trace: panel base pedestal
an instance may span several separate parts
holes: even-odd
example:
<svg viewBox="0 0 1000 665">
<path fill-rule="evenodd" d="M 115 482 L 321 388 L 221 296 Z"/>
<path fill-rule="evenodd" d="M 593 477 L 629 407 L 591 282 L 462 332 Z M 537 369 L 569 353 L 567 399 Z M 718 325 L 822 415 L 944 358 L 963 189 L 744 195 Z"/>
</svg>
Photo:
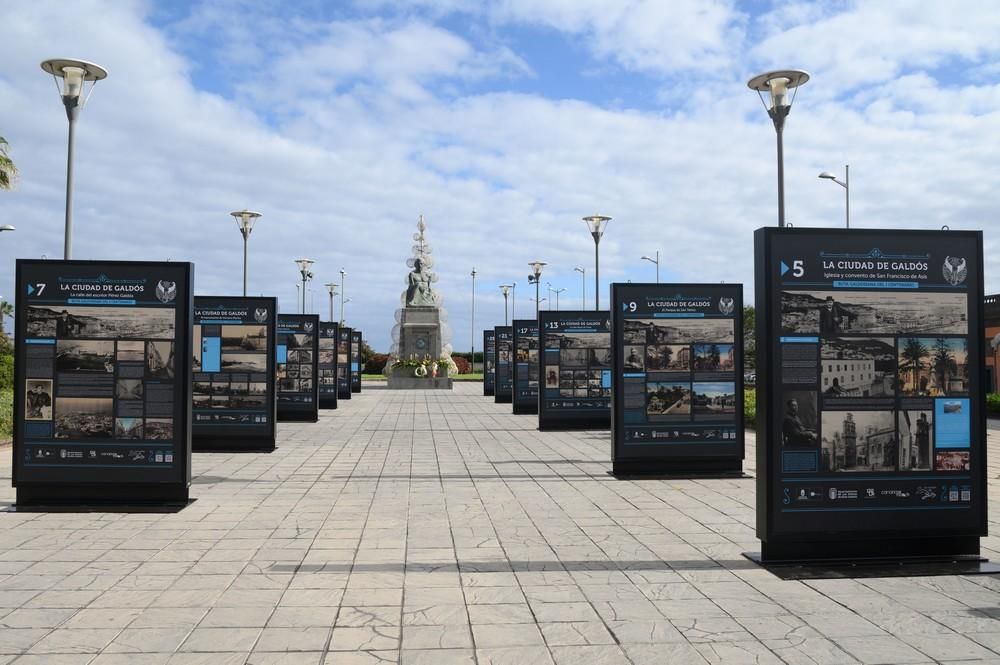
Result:
<svg viewBox="0 0 1000 665">
<path fill-rule="evenodd" d="M 236 452 L 269 453 L 276 449 L 275 439 L 192 439 L 192 452 Z"/>
<path fill-rule="evenodd" d="M 634 459 L 613 461 L 610 474 L 620 479 L 640 477 L 651 478 L 655 477 L 666 478 L 746 478 L 752 477 L 743 473 L 742 460 L 718 459 L 686 460 L 673 460 L 653 458 L 643 459 Z"/>
<path fill-rule="evenodd" d="M 16 489 L 16 502 L 11 509 L 21 512 L 176 512 L 190 504 L 189 487 L 183 485 L 150 483 L 146 484 L 64 485 L 37 484 L 19 485 Z"/>
</svg>

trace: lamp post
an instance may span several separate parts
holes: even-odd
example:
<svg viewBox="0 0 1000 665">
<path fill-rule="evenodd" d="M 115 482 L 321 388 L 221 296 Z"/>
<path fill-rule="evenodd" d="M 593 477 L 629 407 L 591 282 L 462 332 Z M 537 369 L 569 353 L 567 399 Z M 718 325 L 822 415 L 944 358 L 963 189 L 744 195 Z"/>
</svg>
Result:
<svg viewBox="0 0 1000 665">
<path fill-rule="evenodd" d="M 234 217 L 243 238 L 243 296 L 247 296 L 247 251 L 248 239 L 251 233 L 255 223 L 262 215 L 260 213 L 244 209 L 239 211 L 234 211 L 229 214 Z"/>
<path fill-rule="evenodd" d="M 342 327 L 344 324 L 344 320 L 343 318 L 344 314 L 343 309 L 345 304 L 351 302 L 352 302 L 352 298 L 347 298 L 345 301 L 342 296 L 342 301 L 341 305 L 342 309 L 341 314 L 342 318 L 341 325 Z"/>
<path fill-rule="evenodd" d="M 547 282 L 547 287 L 548 297 L 547 295 L 549 311 L 551 311 L 552 307 L 552 297 L 553 289 L 550 282 Z"/>
<path fill-rule="evenodd" d="M 584 310 L 586 309 L 585 294 L 585 285 L 586 281 L 585 274 L 585 268 L 581 266 L 576 266 L 574 270 L 581 273 L 581 309 Z"/>
<path fill-rule="evenodd" d="M 655 264 L 656 268 L 656 283 L 659 283 L 660 279 L 659 272 L 659 250 L 656 249 L 655 258 L 645 255 L 641 256 L 641 260 L 649 261 Z"/>
<path fill-rule="evenodd" d="M 302 294 L 301 313 L 305 315 L 306 307 L 306 283 L 313 278 L 313 273 L 309 270 L 314 261 L 306 258 L 301 258 L 295 260 L 295 261 L 299 268 L 302 278 Z"/>
<path fill-rule="evenodd" d="M 297 305 L 300 300 L 302 291 L 302 288 L 300 284 L 296 283 L 295 285 L 296 289 L 296 299 Z"/>
<path fill-rule="evenodd" d="M 528 277 L 529 284 L 534 283 L 536 287 L 536 294 L 535 298 L 536 310 L 536 315 L 535 320 L 538 321 L 539 303 L 540 305 L 539 296 L 540 278 L 543 269 L 546 263 L 537 260 L 529 263 L 529 265 L 532 269 L 532 273 Z"/>
<path fill-rule="evenodd" d="M 785 227 L 783 160 L 783 129 L 786 118 L 790 111 L 795 95 L 794 89 L 806 83 L 810 77 L 806 71 L 789 69 L 767 72 L 754 77 L 748 81 L 748 87 L 757 92 L 775 127 L 777 138 L 778 213 L 778 227 Z M 763 92 L 769 92 L 770 108 L 764 98 Z M 788 93 L 789 89 L 794 90 L 790 99 Z"/>
<path fill-rule="evenodd" d="M 327 288 L 329 296 L 329 321 L 333 322 L 334 316 L 334 299 L 337 292 L 338 284 L 331 282 L 324 285 Z"/>
<path fill-rule="evenodd" d="M 832 174 L 824 171 L 818 175 L 819 178 L 831 180 L 845 189 L 845 214 L 846 228 L 850 228 L 850 209 L 849 186 L 849 165 L 845 165 L 845 179 L 842 181 Z"/>
<path fill-rule="evenodd" d="M 341 299 L 340 326 L 343 326 L 345 322 L 344 314 L 344 310 L 345 300 L 346 291 L 344 287 L 346 274 L 347 274 L 345 270 L 342 267 L 340 271 L 341 279 L 341 287 L 340 291 Z"/>
<path fill-rule="evenodd" d="M 507 306 L 508 300 L 508 295 L 509 291 L 513 288 L 512 285 L 503 284 L 498 287 L 501 289 L 504 300 L 505 312 L 504 326 L 508 326 L 508 310 Z"/>
<path fill-rule="evenodd" d="M 600 215 L 592 215 L 583 218 L 590 231 L 595 243 L 595 311 L 599 309 L 599 243 L 608 222 L 611 221 L 611 217 Z"/>
<path fill-rule="evenodd" d="M 561 293 L 567 290 L 564 286 L 563 288 L 557 289 L 552 290 L 552 292 L 556 294 L 556 311 L 559 311 L 560 307 L 559 306 L 559 297 Z"/>
<path fill-rule="evenodd" d="M 16 227 L 12 225 L 6 224 L 2 225 L 0 225 L 0 232 L 9 231 L 15 231 Z"/>
<path fill-rule="evenodd" d="M 41 63 L 41 68 L 53 76 L 58 91 L 64 104 L 69 124 L 68 138 L 64 241 L 64 259 L 72 259 L 72 216 L 73 168 L 75 125 L 80 112 L 92 92 L 96 82 L 107 77 L 107 71 L 98 65 L 80 60 L 59 58 L 46 60 Z M 81 98 L 86 82 L 92 83 L 89 93 Z M 63 82 L 61 88 L 59 84 L 60 78 Z"/>
<path fill-rule="evenodd" d="M 477 272 L 474 267 L 471 272 L 472 284 L 471 313 L 471 329 L 470 331 L 471 347 L 470 363 L 472 367 L 472 371 L 475 371 L 474 353 L 475 341 L 475 280 Z"/>
</svg>

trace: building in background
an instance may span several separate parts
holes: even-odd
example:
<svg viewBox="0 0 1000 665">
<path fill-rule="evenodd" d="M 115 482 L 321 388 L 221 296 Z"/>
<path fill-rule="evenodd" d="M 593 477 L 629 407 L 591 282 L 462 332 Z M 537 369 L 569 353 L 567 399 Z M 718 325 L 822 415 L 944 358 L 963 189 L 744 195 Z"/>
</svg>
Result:
<svg viewBox="0 0 1000 665">
<path fill-rule="evenodd" d="M 1000 377 L 997 370 L 1000 365 L 1000 330 L 1000 294 L 987 295 L 984 300 L 984 316 L 986 343 L 986 361 L 987 367 L 986 384 L 990 392 L 1000 392 Z"/>
</svg>

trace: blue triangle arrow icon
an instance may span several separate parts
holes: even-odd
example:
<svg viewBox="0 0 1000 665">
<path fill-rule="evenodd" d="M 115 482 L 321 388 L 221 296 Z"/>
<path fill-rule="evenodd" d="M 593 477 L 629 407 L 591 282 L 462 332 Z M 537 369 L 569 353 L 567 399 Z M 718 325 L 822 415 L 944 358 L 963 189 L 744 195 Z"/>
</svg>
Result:
<svg viewBox="0 0 1000 665">
<path fill-rule="evenodd" d="M 32 285 L 28 284 L 30 285 L 27 285 L 27 291 L 28 295 L 32 295 L 34 293 L 34 289 Z"/>
<path fill-rule="evenodd" d="M 787 273 L 790 269 L 790 268 L 784 261 L 780 261 L 780 275 L 782 276 Z"/>
<path fill-rule="evenodd" d="M 628 304 L 624 303 L 622 305 L 623 311 L 628 310 Z"/>
</svg>

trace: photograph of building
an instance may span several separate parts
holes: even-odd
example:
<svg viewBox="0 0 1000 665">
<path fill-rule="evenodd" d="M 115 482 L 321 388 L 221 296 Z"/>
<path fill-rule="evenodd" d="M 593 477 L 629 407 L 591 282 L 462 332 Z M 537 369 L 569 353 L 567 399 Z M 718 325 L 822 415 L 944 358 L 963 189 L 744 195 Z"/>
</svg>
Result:
<svg viewBox="0 0 1000 665">
<path fill-rule="evenodd" d="M 730 319 L 693 318 L 689 319 L 672 318 L 670 319 L 627 319 L 624 323 L 624 338 L 626 344 L 689 344 L 698 342 L 705 343 L 734 343 L 734 321 Z"/>
<path fill-rule="evenodd" d="M 837 338 L 823 338 L 821 350 L 821 385 L 824 398 L 853 397 L 893 397 L 896 378 L 896 348 L 893 338 Z"/>
<path fill-rule="evenodd" d="M 899 459 L 898 466 L 899 470 L 930 470 L 934 448 L 934 435 L 933 412 L 930 408 L 925 410 L 901 410 L 898 414 L 897 422 L 899 443 Z"/>
<path fill-rule="evenodd" d="M 689 383 L 666 382 L 647 382 L 646 387 L 646 411 L 648 416 L 688 416 L 691 412 L 691 387 Z"/>
<path fill-rule="evenodd" d="M 692 398 L 693 412 L 696 418 L 700 415 L 705 416 L 711 416 L 732 415 L 736 413 L 736 397 L 735 382 L 710 383 L 694 382 L 692 390 Z"/>
<path fill-rule="evenodd" d="M 645 351 L 645 366 L 647 371 L 669 371 L 688 372 L 691 368 L 691 351 L 689 345 L 679 345 L 658 344 L 646 346 Z"/>
<path fill-rule="evenodd" d="M 823 411 L 821 418 L 822 435 L 821 470 L 828 471 L 872 472 L 896 470 L 898 461 L 896 424 L 893 411 Z"/>
<path fill-rule="evenodd" d="M 732 372 L 735 365 L 733 344 L 694 344 L 693 349 L 693 360 L 694 370 L 704 372 L 712 371 L 719 372 Z"/>
</svg>

